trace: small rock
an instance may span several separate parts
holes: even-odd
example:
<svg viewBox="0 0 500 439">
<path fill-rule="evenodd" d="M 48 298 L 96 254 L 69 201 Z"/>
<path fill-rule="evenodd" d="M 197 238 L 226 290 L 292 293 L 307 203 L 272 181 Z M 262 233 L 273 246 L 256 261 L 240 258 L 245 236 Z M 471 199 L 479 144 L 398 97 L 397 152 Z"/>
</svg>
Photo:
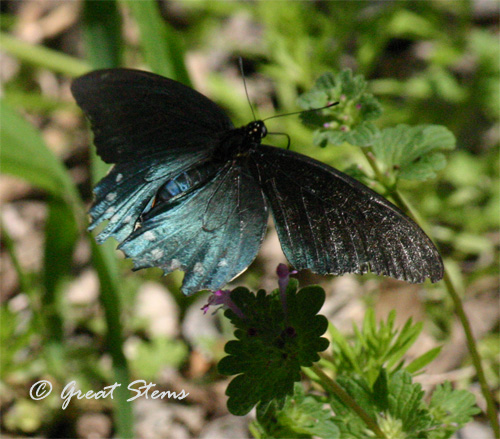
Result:
<svg viewBox="0 0 500 439">
<path fill-rule="evenodd" d="M 111 433 L 111 421 L 106 415 L 99 413 L 86 413 L 79 417 L 77 421 L 76 430 L 78 437 L 88 439 L 108 438 Z"/>
<path fill-rule="evenodd" d="M 215 419 L 207 424 L 202 430 L 199 437 L 201 439 L 246 439 L 251 437 L 247 427 L 249 421 L 249 417 L 238 417 L 229 415 Z"/>
<path fill-rule="evenodd" d="M 146 329 L 151 336 L 164 336 L 170 338 L 177 337 L 179 330 L 179 312 L 177 304 L 172 296 L 164 287 L 157 283 L 153 282 L 146 282 L 140 288 L 137 295 L 137 317 L 147 319 L 149 323 Z"/>
</svg>

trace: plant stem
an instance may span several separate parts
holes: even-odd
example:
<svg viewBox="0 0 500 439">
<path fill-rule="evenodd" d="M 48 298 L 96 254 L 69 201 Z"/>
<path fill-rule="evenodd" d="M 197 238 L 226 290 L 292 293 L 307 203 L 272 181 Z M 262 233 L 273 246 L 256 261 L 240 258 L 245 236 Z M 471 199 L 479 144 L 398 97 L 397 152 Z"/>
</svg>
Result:
<svg viewBox="0 0 500 439">
<path fill-rule="evenodd" d="M 365 423 L 370 430 L 374 432 L 377 438 L 386 438 L 385 434 L 383 433 L 378 425 L 356 402 L 342 387 L 324 373 L 321 368 L 314 364 L 311 368 L 319 378 L 324 388 L 339 398 L 343 403 L 354 411 Z"/>
<path fill-rule="evenodd" d="M 477 349 L 476 344 L 469 321 L 465 312 L 462 301 L 455 287 L 452 282 L 448 272 L 445 267 L 444 275 L 443 279 L 455 307 L 455 311 L 463 327 L 472 361 L 476 370 L 477 377 L 480 384 L 482 393 L 485 399 L 487 407 L 487 415 L 489 419 L 496 438 L 500 438 L 500 427 L 493 397 L 491 391 L 488 386 L 484 372 L 480 355 Z"/>
<path fill-rule="evenodd" d="M 462 300 L 451 280 L 449 273 L 445 264 L 444 269 L 444 275 L 443 280 L 449 295 L 454 303 L 455 312 L 459 319 L 463 328 L 466 338 L 468 348 L 481 388 L 482 393 L 485 399 L 487 407 L 487 415 L 489 419 L 496 438 L 500 438 L 500 427 L 493 397 L 487 383 L 480 355 L 477 349 L 476 342 L 474 338 L 469 320 L 464 309 Z M 409 204 L 396 189 L 392 191 L 393 197 L 398 206 L 415 220 L 419 225 L 424 224 L 423 220 L 419 218 L 419 222 L 415 217 Z"/>
</svg>

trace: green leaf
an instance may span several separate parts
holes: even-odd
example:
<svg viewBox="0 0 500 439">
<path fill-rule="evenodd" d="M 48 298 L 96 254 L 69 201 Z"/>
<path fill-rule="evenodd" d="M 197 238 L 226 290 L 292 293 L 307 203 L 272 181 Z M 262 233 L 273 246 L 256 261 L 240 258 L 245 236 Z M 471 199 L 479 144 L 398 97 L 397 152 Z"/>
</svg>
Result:
<svg viewBox="0 0 500 439">
<path fill-rule="evenodd" d="M 334 394 L 329 401 L 331 408 L 335 414 L 334 421 L 340 431 L 340 437 L 343 439 L 359 439 L 368 437 L 368 431 L 365 423 L 352 409 L 344 405 L 343 401 Z M 377 414 L 376 401 L 373 397 L 373 393 L 365 379 L 360 376 L 355 375 L 351 376 L 338 376 L 337 382 L 356 402 L 369 416 L 375 419 Z"/>
<path fill-rule="evenodd" d="M 265 404 L 272 400 L 283 400 L 286 395 L 292 394 L 294 381 L 300 381 L 300 370 L 302 366 L 309 366 L 320 358 L 317 352 L 325 350 L 329 342 L 320 336 L 327 330 L 327 320 L 322 316 L 316 315 L 325 300 L 324 291 L 319 287 L 308 287 L 296 292 L 298 282 L 291 278 L 286 293 L 286 307 L 281 301 L 279 289 L 268 295 L 262 290 L 255 295 L 245 288 L 241 287 L 234 290 L 230 297 L 245 316 L 241 318 L 229 309 L 224 313 L 236 327 L 235 335 L 237 339 L 226 343 L 225 350 L 228 355 L 219 362 L 219 372 L 226 375 L 238 375 L 228 386 L 226 393 L 229 397 L 228 410 L 235 415 L 245 415 L 257 403 Z"/>
<path fill-rule="evenodd" d="M 436 425 L 423 401 L 423 392 L 420 385 L 412 382 L 411 375 L 405 371 L 399 371 L 391 376 L 387 374 L 385 370 L 381 369 L 372 389 L 364 378 L 356 375 L 348 376 L 338 376 L 337 382 L 356 402 L 370 417 L 377 420 L 378 425 L 387 437 L 401 437 L 417 439 L 426 437 L 426 431 Z M 342 438 L 364 438 L 368 436 L 365 425 L 361 419 L 335 395 L 330 398 L 330 403 L 335 415 L 334 421 L 340 430 Z"/>
<path fill-rule="evenodd" d="M 267 434 L 277 438 L 300 438 L 309 437 L 309 435 L 324 439 L 335 439 L 339 437 L 339 430 L 335 424 L 332 415 L 330 411 L 324 409 L 324 404 L 312 396 L 306 396 L 303 386 L 297 382 L 294 387 L 294 392 L 293 396 L 287 397 L 285 403 L 282 408 L 278 408 L 276 404 L 272 403 L 264 410 L 259 406 L 257 413 L 257 419 L 260 425 L 264 427 Z"/>
<path fill-rule="evenodd" d="M 423 399 L 424 393 L 419 383 L 412 383 L 411 375 L 405 371 L 397 371 L 391 378 L 389 382 L 388 389 L 389 414 L 394 418 L 401 420 L 404 431 L 413 437 L 421 437 L 420 432 L 432 426 L 432 420 L 430 415 L 423 403 Z"/>
<path fill-rule="evenodd" d="M 381 131 L 372 144 L 372 150 L 376 157 L 385 169 L 385 173 L 393 173 L 396 178 L 412 179 L 422 181 L 435 177 L 437 171 L 443 169 L 446 164 L 446 159 L 442 152 L 455 149 L 455 139 L 452 133 L 443 126 L 431 125 L 424 125 L 413 127 L 402 124 L 392 128 L 387 128 Z"/>
<path fill-rule="evenodd" d="M 422 330 L 423 326 L 421 322 L 413 323 L 411 318 L 407 320 L 402 328 L 396 329 L 395 324 L 396 315 L 394 311 L 390 312 L 386 320 L 377 323 L 373 309 L 369 309 L 366 313 L 361 330 L 354 325 L 354 339 L 350 344 L 346 339 L 334 326 L 330 325 L 329 331 L 332 341 L 331 347 L 332 353 L 330 365 L 339 375 L 345 375 L 358 374 L 364 376 L 371 387 L 380 378 L 380 371 L 384 368 L 389 376 L 393 375 L 399 370 L 403 368 L 409 372 L 416 373 L 435 358 L 439 352 L 439 348 L 433 349 L 414 360 L 410 365 L 404 368 L 404 356 L 417 340 Z"/>
<path fill-rule="evenodd" d="M 131 364 L 136 375 L 146 380 L 152 381 L 157 377 L 159 372 L 164 368 L 168 366 L 173 367 L 177 367 L 185 360 L 187 353 L 187 347 L 182 341 L 169 339 L 165 337 L 156 337 L 149 342 L 145 341 L 140 341 Z"/>
<path fill-rule="evenodd" d="M 31 184 L 61 198 L 65 198 L 68 194 L 75 195 L 76 191 L 69 175 L 64 166 L 48 148 L 37 130 L 22 118 L 3 101 L 0 101 L 0 118 L 2 122 L 0 126 L 0 160 L 2 164 L 2 172 L 18 177 L 27 181 Z"/>
<path fill-rule="evenodd" d="M 434 433 L 432 437 L 436 439 L 442 439 L 450 437 L 456 431 L 472 419 L 472 417 L 480 412 L 479 408 L 475 405 L 475 398 L 473 394 L 465 390 L 453 390 L 450 382 L 446 382 L 437 386 L 433 394 L 429 405 L 430 411 L 436 422 L 441 425 Z"/>
<path fill-rule="evenodd" d="M 345 143 L 362 147 L 370 146 L 380 134 L 380 132 L 374 124 L 370 122 L 361 122 L 353 131 L 343 126 L 343 130 L 331 130 L 327 129 L 323 130 L 316 130 L 313 135 L 313 143 L 318 146 L 325 147 L 328 143 L 335 146 Z"/>
<path fill-rule="evenodd" d="M 338 369 L 350 370 L 356 373 L 361 374 L 362 371 L 355 351 L 349 344 L 344 335 L 332 324 L 329 324 L 329 331 L 332 341 L 331 347 L 333 356 L 340 367 Z"/>
<path fill-rule="evenodd" d="M 301 115 L 302 121 L 307 125 L 319 128 L 314 135 L 314 143 L 322 147 L 329 143 L 333 145 L 340 145 L 346 142 L 356 145 L 363 146 L 369 145 L 378 134 L 378 130 L 370 121 L 379 117 L 382 111 L 379 102 L 370 94 L 366 92 L 367 83 L 362 75 L 353 75 L 351 70 L 344 70 L 336 75 L 328 73 L 321 76 L 310 91 L 300 96 L 298 102 L 301 107 L 305 109 L 319 108 L 326 105 L 330 102 L 338 102 L 338 105 L 331 107 L 320 112 L 308 112 Z"/>
<path fill-rule="evenodd" d="M 418 373 L 420 371 L 437 357 L 441 351 L 441 346 L 434 348 L 425 353 L 418 357 L 405 367 L 405 370 L 412 374 Z"/>
<path fill-rule="evenodd" d="M 104 310 L 107 332 L 106 336 L 107 348 L 113 362 L 114 381 L 120 383 L 129 383 L 130 379 L 128 363 L 123 350 L 123 332 L 121 318 L 120 281 L 117 268 L 115 253 L 111 242 L 99 246 L 95 241 L 92 235 L 88 234 L 92 252 L 92 262 L 97 271 L 100 283 L 100 294 L 99 299 Z M 133 438 L 133 426 L 132 405 L 127 400 L 130 395 L 126 386 L 121 386 L 116 389 L 114 401 L 114 413 L 119 437 L 128 438 Z"/>
</svg>

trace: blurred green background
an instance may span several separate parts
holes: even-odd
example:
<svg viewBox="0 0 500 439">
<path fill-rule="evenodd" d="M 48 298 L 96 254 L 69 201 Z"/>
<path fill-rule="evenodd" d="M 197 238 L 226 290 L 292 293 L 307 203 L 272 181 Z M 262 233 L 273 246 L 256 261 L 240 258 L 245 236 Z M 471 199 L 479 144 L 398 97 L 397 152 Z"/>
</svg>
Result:
<svg viewBox="0 0 500 439">
<path fill-rule="evenodd" d="M 69 91 L 70 79 L 95 68 L 126 66 L 150 70 L 192 86 L 223 106 L 237 127 L 252 120 L 238 65 L 241 55 L 250 97 L 259 118 L 298 110 L 297 99 L 323 73 L 348 68 L 364 76 L 385 110 L 378 127 L 428 123 L 445 125 L 456 135 L 458 148 L 448 155 L 448 166 L 432 181 L 404 186 L 405 194 L 428 224 L 456 284 L 460 287 L 497 402 L 499 398 L 499 355 L 498 263 L 500 207 L 499 156 L 499 4 L 495 1 L 293 1 L 20 1 L 1 2 L 0 68 L 2 101 L 0 118 L 2 229 L 1 273 L 2 277 L 0 406 L 2 433 L 13 436 L 68 437 L 123 437 L 135 430 L 138 437 L 207 437 L 214 430 L 219 438 L 245 435 L 247 420 L 227 416 L 224 400 L 225 383 L 214 367 L 231 332 L 221 315 L 203 316 L 199 310 L 206 298 L 180 296 L 180 272 L 163 279 L 155 268 L 134 274 L 113 243 L 98 247 L 85 231 L 92 186 L 108 169 L 93 153 L 89 130 Z M 432 384 L 432 373 L 446 373 L 455 384 L 477 393 L 477 385 L 450 302 L 441 285 L 412 286 L 372 276 L 329 279 L 301 273 L 302 283 L 320 282 L 331 299 L 326 315 L 349 332 L 349 320 L 361 320 L 365 307 L 375 305 L 381 315 L 395 307 L 403 320 L 409 313 L 426 322 L 426 346 L 441 342 L 445 347 L 427 382 Z M 319 148 L 312 145 L 312 133 L 294 116 L 268 122 L 269 131 L 289 133 L 292 149 L 317 158 L 342 170 L 355 164 L 368 169 L 360 151 L 352 146 Z M 274 268 L 284 260 L 272 226 L 261 252 L 248 271 L 233 282 L 253 288 L 275 288 Z M 157 388 L 190 392 L 185 400 L 126 402 L 125 386 L 136 378 L 157 383 Z M 65 411 L 61 409 L 60 391 L 73 379 L 82 390 L 99 390 L 116 382 L 124 383 L 112 400 L 73 400 Z M 31 385 L 45 378 L 55 386 L 52 395 L 36 402 L 28 396 Z M 266 140 L 284 148 L 287 143 L 277 136 Z"/>
</svg>

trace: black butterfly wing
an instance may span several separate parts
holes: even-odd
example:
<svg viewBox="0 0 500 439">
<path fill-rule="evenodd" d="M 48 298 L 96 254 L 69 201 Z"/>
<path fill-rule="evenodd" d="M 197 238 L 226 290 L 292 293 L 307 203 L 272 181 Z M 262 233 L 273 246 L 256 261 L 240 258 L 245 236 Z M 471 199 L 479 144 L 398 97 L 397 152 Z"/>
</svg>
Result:
<svg viewBox="0 0 500 439">
<path fill-rule="evenodd" d="M 134 160 L 179 149 L 183 151 L 190 150 L 196 151 L 212 147 L 215 134 L 233 128 L 231 121 L 216 104 L 198 92 L 175 81 L 147 72 L 129 69 L 106 69 L 91 72 L 74 80 L 71 87 L 73 95 L 90 120 L 94 134 L 94 140 L 99 156 L 106 162 L 111 163 L 130 162 Z"/>
<path fill-rule="evenodd" d="M 135 269 L 150 267 L 161 267 L 166 274 L 179 268 L 185 272 L 182 289 L 185 294 L 190 294 L 203 289 L 217 290 L 247 268 L 256 256 L 266 231 L 268 214 L 264 196 L 259 186 L 247 170 L 237 165 L 226 165 L 210 182 L 180 199 L 178 203 L 142 223 L 140 227 L 119 246 L 126 256 L 133 259 Z"/>
<path fill-rule="evenodd" d="M 400 210 L 376 193 L 352 178 L 324 164 L 303 155 L 269 146 L 261 145 L 252 155 L 249 165 L 268 198 L 283 251 L 290 262 L 297 270 L 308 268 L 319 274 L 365 273 L 369 271 L 418 284 L 428 278 L 435 282 L 443 277 L 443 265 L 439 254 L 432 242 L 418 226 Z"/>
</svg>

